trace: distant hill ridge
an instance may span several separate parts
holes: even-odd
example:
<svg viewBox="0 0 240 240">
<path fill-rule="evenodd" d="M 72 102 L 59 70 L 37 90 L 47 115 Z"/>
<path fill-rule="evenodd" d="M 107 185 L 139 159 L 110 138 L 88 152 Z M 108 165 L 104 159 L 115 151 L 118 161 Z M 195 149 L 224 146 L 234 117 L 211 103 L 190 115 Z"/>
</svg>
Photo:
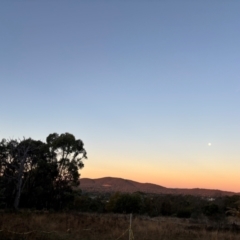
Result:
<svg viewBox="0 0 240 240">
<path fill-rule="evenodd" d="M 127 193 L 140 192 L 148 193 L 163 194 L 179 194 L 188 195 L 203 196 L 214 197 L 227 195 L 229 196 L 234 195 L 239 193 L 217 190 L 207 189 L 195 188 L 191 189 L 169 188 L 164 187 L 156 184 L 148 183 L 141 183 L 134 181 L 126 179 L 111 177 L 102 177 L 104 178 L 92 179 L 88 178 L 84 178 L 80 179 L 80 188 L 85 192 L 97 192 L 101 193 L 108 192 L 123 192 Z"/>
</svg>

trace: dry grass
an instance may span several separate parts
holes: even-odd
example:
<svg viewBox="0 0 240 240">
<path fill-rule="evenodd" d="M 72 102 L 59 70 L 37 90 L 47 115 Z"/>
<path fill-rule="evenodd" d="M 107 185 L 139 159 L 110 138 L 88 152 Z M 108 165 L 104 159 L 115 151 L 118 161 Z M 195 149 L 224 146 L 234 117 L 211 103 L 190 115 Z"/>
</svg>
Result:
<svg viewBox="0 0 240 240">
<path fill-rule="evenodd" d="M 106 240 L 128 240 L 129 215 L 97 214 L 69 213 L 25 213 L 1 213 L 0 220 L 0 234 L 0 240 L 67 240 Z M 139 217 L 133 217 L 132 228 L 135 240 L 186 240 L 235 240 L 240 239 L 240 234 L 227 229 L 225 231 L 212 228 L 211 231 L 207 230 L 206 225 L 198 223 L 192 223 L 186 220 L 182 220 L 173 218 L 158 218 L 154 219 Z"/>
</svg>

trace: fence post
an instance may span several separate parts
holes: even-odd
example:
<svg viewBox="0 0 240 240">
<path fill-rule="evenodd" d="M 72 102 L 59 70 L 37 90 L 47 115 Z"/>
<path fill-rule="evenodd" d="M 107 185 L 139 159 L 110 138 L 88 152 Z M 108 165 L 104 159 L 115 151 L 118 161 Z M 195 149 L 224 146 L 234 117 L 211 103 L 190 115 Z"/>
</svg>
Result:
<svg viewBox="0 0 240 240">
<path fill-rule="evenodd" d="M 130 214 L 130 220 L 129 233 L 129 240 L 133 239 L 132 238 L 131 235 L 132 237 L 132 232 L 131 228 L 132 224 L 132 214 Z"/>
</svg>

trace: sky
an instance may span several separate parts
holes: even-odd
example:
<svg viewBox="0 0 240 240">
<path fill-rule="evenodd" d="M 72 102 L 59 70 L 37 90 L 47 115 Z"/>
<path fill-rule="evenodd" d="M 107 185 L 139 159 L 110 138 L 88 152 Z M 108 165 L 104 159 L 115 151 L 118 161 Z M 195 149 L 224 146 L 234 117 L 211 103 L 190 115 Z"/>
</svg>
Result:
<svg viewBox="0 0 240 240">
<path fill-rule="evenodd" d="M 239 176 L 240 170 L 240 34 L 240 1 L 215 0 L 209 1 L 172 0 L 148 1 L 139 0 L 125 1 L 47 1 L 47 0 L 0 1 L 0 138 L 31 138 L 44 141 L 50 133 L 71 133 L 78 139 L 82 140 L 89 157 L 84 162 L 85 166 L 81 171 L 81 178 L 97 178 L 111 176 L 143 182 L 153 183 L 172 188 L 209 188 L 240 192 Z"/>
</svg>

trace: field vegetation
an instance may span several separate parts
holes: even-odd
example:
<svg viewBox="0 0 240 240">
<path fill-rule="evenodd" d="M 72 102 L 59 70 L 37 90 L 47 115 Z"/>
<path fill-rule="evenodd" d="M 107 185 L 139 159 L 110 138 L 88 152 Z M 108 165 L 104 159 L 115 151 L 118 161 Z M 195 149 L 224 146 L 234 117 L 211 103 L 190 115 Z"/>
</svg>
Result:
<svg viewBox="0 0 240 240">
<path fill-rule="evenodd" d="M 1 215 L 0 222 L 0 239 L 3 240 L 47 240 L 56 239 L 65 240 L 69 239 L 74 240 L 96 240 L 103 239 L 114 240 L 121 239 L 125 240 L 129 239 L 129 215 L 117 214 L 95 214 L 74 212 L 70 213 L 50 213 L 46 211 L 31 212 L 25 211 L 16 213 L 5 213 Z M 204 219 L 200 220 L 188 219 L 181 219 L 173 217 L 160 217 L 150 218 L 146 216 L 133 215 L 132 228 L 134 239 L 149 240 L 161 239 L 166 240 L 192 240 L 196 239 L 205 240 L 236 240 L 240 238 L 239 229 L 229 222 L 233 220 L 228 219 L 222 226 L 218 223 Z"/>
</svg>

